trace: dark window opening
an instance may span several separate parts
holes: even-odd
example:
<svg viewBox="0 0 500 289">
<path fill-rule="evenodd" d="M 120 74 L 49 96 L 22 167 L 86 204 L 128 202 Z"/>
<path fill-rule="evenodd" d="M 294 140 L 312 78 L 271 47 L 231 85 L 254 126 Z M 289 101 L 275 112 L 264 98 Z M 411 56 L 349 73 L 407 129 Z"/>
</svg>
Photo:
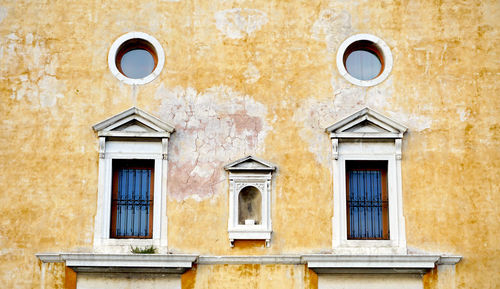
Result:
<svg viewBox="0 0 500 289">
<path fill-rule="evenodd" d="M 347 223 L 347 238 L 355 240 L 389 240 L 389 233 L 388 202 L 387 177 L 387 161 L 346 161 Z"/>
<path fill-rule="evenodd" d="M 375 78 L 381 74 L 384 68 L 384 63 L 381 51 L 379 49 L 373 42 L 365 40 L 357 41 L 348 46 L 343 56 L 344 65 L 348 73 L 355 78 L 361 80 L 370 80 Z"/>
<path fill-rule="evenodd" d="M 111 215 L 111 230 L 110 234 L 111 238 L 152 238 L 153 208 L 153 202 L 154 164 L 154 160 L 113 160 L 113 175 L 112 192 Z"/>
<path fill-rule="evenodd" d="M 158 60 L 156 51 L 150 43 L 142 39 L 132 39 L 123 43 L 118 49 L 115 61 L 116 61 L 116 65 L 119 71 L 126 76 L 133 79 L 141 79 L 151 74 L 156 67 Z"/>
</svg>

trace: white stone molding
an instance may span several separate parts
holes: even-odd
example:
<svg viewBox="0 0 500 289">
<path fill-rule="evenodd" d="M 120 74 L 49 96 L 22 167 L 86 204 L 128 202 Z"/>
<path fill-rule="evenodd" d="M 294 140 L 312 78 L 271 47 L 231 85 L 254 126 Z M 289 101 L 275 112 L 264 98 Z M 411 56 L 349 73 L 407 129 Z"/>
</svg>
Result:
<svg viewBox="0 0 500 289">
<path fill-rule="evenodd" d="M 106 138 L 104 137 L 99 137 L 99 157 L 100 159 L 104 159 L 105 157 L 105 142 Z"/>
<path fill-rule="evenodd" d="M 174 132 L 173 126 L 137 108 L 134 107 L 107 119 L 93 126 L 99 137 L 99 169 L 98 200 L 94 234 L 94 248 L 95 252 L 118 253 L 128 252 L 131 246 L 156 246 L 160 252 L 167 252 L 167 217 L 166 198 L 168 167 L 167 157 L 168 151 L 168 141 L 170 134 Z M 154 199 L 153 210 L 153 235 L 151 239 L 110 239 L 110 232 L 112 181 L 112 164 L 114 159 L 149 159 L 154 160 L 154 190 L 153 195 Z"/>
<path fill-rule="evenodd" d="M 303 255 L 302 259 L 307 265 L 312 270 L 319 274 L 346 273 L 425 273 L 445 261 L 450 265 L 455 265 L 463 258 L 459 256 L 423 255 L 344 255 L 322 254 L 313 254 L 311 255 Z"/>
<path fill-rule="evenodd" d="M 369 108 L 365 108 L 327 127 L 326 131 L 330 136 L 334 148 L 333 157 L 333 173 L 334 185 L 333 189 L 334 209 L 332 223 L 332 246 L 336 254 L 364 254 L 368 255 L 387 254 L 407 254 L 402 198 L 401 161 L 401 140 L 407 129 L 404 125 L 398 123 Z M 389 240 L 347 240 L 346 195 L 346 162 L 351 160 L 374 160 L 387 161 L 387 175 L 389 210 Z"/>
<path fill-rule="evenodd" d="M 191 268 L 197 260 L 197 255 L 183 254 L 106 254 L 84 253 L 51 253 L 43 254 L 35 254 L 43 263 L 64 262 L 66 266 L 71 268 L 77 272 L 93 272 L 97 273 L 104 272 L 147 272 L 170 273 L 180 274 Z"/>
<path fill-rule="evenodd" d="M 339 154 L 338 147 L 338 140 L 336 137 L 335 139 L 331 139 L 332 143 L 332 146 L 333 156 L 336 161 L 338 158 L 338 152 Z"/>
<path fill-rule="evenodd" d="M 401 160 L 402 158 L 402 139 L 395 139 L 396 158 L 396 159 Z"/>
<path fill-rule="evenodd" d="M 130 32 L 121 36 L 115 40 L 110 49 L 108 55 L 108 65 L 111 72 L 115 77 L 121 81 L 126 84 L 135 85 L 141 85 L 146 84 L 154 80 L 160 73 L 163 68 L 165 61 L 165 54 L 161 45 L 154 37 L 142 32 Z M 155 69 L 147 76 L 143 78 L 137 79 L 130 78 L 121 73 L 118 69 L 116 65 L 116 56 L 121 45 L 127 41 L 133 39 L 141 39 L 151 44 L 154 48 L 156 53 L 157 61 Z"/>
<path fill-rule="evenodd" d="M 393 60 L 391 51 L 389 47 L 383 40 L 376 36 L 369 34 L 356 34 L 346 39 L 340 46 L 337 53 L 336 60 L 337 68 L 340 74 L 347 80 L 353 84 L 360 86 L 367 87 L 376 85 L 384 81 L 389 75 L 392 69 L 393 65 Z M 364 40 L 370 41 L 378 48 L 382 55 L 384 64 L 383 71 L 376 77 L 372 79 L 368 80 L 361 80 L 354 77 L 349 74 L 344 65 L 344 54 L 348 47 L 355 42 Z"/>
<path fill-rule="evenodd" d="M 164 160 L 167 160 L 168 158 L 168 140 L 170 139 L 166 138 L 163 138 L 162 141 L 162 156 Z"/>
<path fill-rule="evenodd" d="M 455 265 L 459 262 L 460 262 L 463 257 L 461 256 L 449 256 L 443 255 L 443 257 L 442 255 L 437 263 L 439 265 Z"/>
<path fill-rule="evenodd" d="M 272 172 L 276 170 L 276 166 L 252 156 L 248 156 L 228 164 L 224 167 L 229 173 L 229 212 L 228 229 L 230 244 L 232 248 L 234 245 L 234 240 L 241 239 L 265 240 L 267 248 L 270 246 L 272 231 L 271 208 L 271 188 Z M 249 186 L 257 188 L 261 195 L 261 224 L 238 224 L 239 209 L 238 200 L 241 190 Z"/>
<path fill-rule="evenodd" d="M 38 258 L 38 259 L 44 263 L 57 263 L 64 262 L 64 261 L 61 256 L 61 253 L 38 253 L 34 255 Z"/>
<path fill-rule="evenodd" d="M 377 273 L 424 273 L 438 265 L 455 265 L 463 258 L 459 256 L 435 255 L 352 255 L 317 254 L 297 255 L 268 255 L 252 256 L 248 255 L 234 256 L 201 256 L 190 254 L 106 254 L 84 253 L 39 253 L 35 256 L 44 263 L 58 263 L 65 262 L 67 266 L 78 272 L 124 272 L 127 267 L 142 273 L 149 268 L 163 268 L 162 274 L 169 271 L 165 269 L 176 270 L 169 273 L 181 273 L 196 264 L 205 265 L 226 265 L 260 264 L 264 265 L 275 264 L 300 265 L 304 264 L 317 273 L 364 273 L 368 272 Z"/>
<path fill-rule="evenodd" d="M 262 265 L 273 264 L 282 264 L 295 265 L 304 264 L 300 255 L 272 255 L 250 256 L 247 255 L 243 256 L 199 256 L 198 260 L 198 264 L 205 265 L 213 265 L 217 264 L 224 265 L 258 264 L 264 264 Z"/>
<path fill-rule="evenodd" d="M 136 107 L 133 107 L 125 111 L 124 111 L 94 125 L 93 129 L 97 132 L 99 137 L 130 137 L 159 138 L 168 138 L 175 129 L 172 125 Z"/>
</svg>

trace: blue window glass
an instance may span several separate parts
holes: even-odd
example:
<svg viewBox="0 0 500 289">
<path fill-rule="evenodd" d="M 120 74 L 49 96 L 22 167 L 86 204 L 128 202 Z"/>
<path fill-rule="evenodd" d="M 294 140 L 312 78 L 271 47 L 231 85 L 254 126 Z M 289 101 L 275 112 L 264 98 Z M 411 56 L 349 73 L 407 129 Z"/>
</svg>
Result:
<svg viewBox="0 0 500 289">
<path fill-rule="evenodd" d="M 381 62 L 377 55 L 371 51 L 367 50 L 357 50 L 352 52 L 351 52 L 347 58 L 345 66 L 349 74 L 356 78 L 360 80 L 369 80 L 377 77 L 380 73 L 382 66 Z"/>
<path fill-rule="evenodd" d="M 347 171 L 347 211 L 348 233 L 348 239 L 389 239 L 388 224 L 388 209 L 386 171 L 387 166 L 385 162 L 367 162 L 349 161 L 346 163 Z"/>
<path fill-rule="evenodd" d="M 126 76 L 133 79 L 141 79 L 151 74 L 156 67 L 158 59 L 155 48 L 150 43 L 142 39 L 132 39 L 123 43 L 117 51 L 115 62 L 119 71 Z"/>
<path fill-rule="evenodd" d="M 148 51 L 144 49 L 134 49 L 124 53 L 120 61 L 120 64 L 123 74 L 130 78 L 137 79 L 143 78 L 147 76 L 152 73 L 155 67 L 155 61 L 153 55 Z"/>
<path fill-rule="evenodd" d="M 154 161 L 150 160 L 129 161 L 115 160 L 113 164 L 114 173 L 113 186 L 111 237 L 118 238 L 152 238 L 152 233 L 153 184 L 153 169 Z"/>
<path fill-rule="evenodd" d="M 350 75 L 356 79 L 365 81 L 373 79 L 380 75 L 384 67 L 384 61 L 380 49 L 373 42 L 365 40 L 361 40 L 355 42 L 348 46 L 344 53 L 343 59 L 345 68 Z"/>
</svg>

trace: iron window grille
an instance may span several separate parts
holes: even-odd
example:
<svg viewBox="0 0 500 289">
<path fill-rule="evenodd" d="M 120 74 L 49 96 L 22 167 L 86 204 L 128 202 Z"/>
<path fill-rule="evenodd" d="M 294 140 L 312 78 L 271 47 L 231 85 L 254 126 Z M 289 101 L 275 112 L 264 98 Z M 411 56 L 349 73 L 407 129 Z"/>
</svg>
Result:
<svg viewBox="0 0 500 289">
<path fill-rule="evenodd" d="M 347 175 L 346 173 L 347 209 L 347 238 L 354 240 L 389 240 L 389 235 L 388 201 L 387 184 L 387 161 L 346 161 Z"/>
<path fill-rule="evenodd" d="M 154 160 L 113 160 L 113 175 L 111 213 L 111 230 L 110 234 L 111 238 L 141 238 L 145 239 L 152 238 L 153 218 L 153 200 Z"/>
</svg>

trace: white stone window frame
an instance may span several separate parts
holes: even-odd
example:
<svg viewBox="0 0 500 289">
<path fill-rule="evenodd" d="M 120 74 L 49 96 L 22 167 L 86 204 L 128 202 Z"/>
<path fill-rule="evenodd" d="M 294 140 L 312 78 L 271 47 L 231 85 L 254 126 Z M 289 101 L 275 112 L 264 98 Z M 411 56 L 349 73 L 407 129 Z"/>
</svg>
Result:
<svg viewBox="0 0 500 289">
<path fill-rule="evenodd" d="M 368 87 L 377 85 L 384 81 L 389 75 L 392 70 L 393 66 L 393 59 L 391 51 L 388 45 L 380 38 L 374 35 L 370 34 L 362 33 L 364 34 L 358 34 L 351 36 L 344 41 L 340 46 L 337 53 L 336 60 L 337 68 L 340 74 L 348 81 L 353 84 L 364 87 Z M 355 42 L 364 40 L 369 41 L 373 43 L 378 47 L 383 57 L 384 65 L 384 70 L 376 77 L 372 79 L 368 80 L 361 80 L 354 77 L 349 74 L 345 67 L 344 62 L 344 55 L 348 47 Z"/>
<path fill-rule="evenodd" d="M 271 207 L 271 192 L 272 174 L 277 168 L 268 162 L 256 158 L 252 156 L 248 156 L 231 163 L 225 166 L 225 170 L 229 171 L 229 209 L 228 230 L 230 246 L 234 247 L 234 240 L 265 240 L 266 247 L 270 247 L 272 232 Z M 257 188 L 261 194 L 261 224 L 255 225 L 242 225 L 238 223 L 239 209 L 239 193 L 245 188 L 250 186 Z"/>
<path fill-rule="evenodd" d="M 174 127 L 137 108 L 134 107 L 92 126 L 99 136 L 99 170 L 97 211 L 95 219 L 94 238 L 94 251 L 110 253 L 130 253 L 130 246 L 138 247 L 153 246 L 157 248 L 160 253 L 168 251 L 167 230 L 167 210 L 166 205 L 168 162 L 168 143 L 170 135 L 174 131 Z M 118 159 L 141 160 L 147 159 L 154 160 L 153 225 L 152 239 L 127 238 L 121 239 L 110 238 L 111 205 L 113 161 Z"/>
<path fill-rule="evenodd" d="M 108 54 L 108 65 L 111 72 L 117 79 L 126 84 L 133 85 L 143 85 L 148 83 L 154 80 L 161 72 L 164 66 L 165 62 L 165 54 L 163 49 L 161 45 L 157 39 L 150 35 L 143 32 L 130 32 L 121 36 L 113 42 Z M 136 79 L 127 77 L 120 71 L 116 65 L 116 56 L 121 45 L 127 41 L 133 39 L 141 39 L 151 44 L 154 48 L 156 52 L 157 59 L 157 63 L 155 69 L 150 74 L 143 78 Z"/>
<path fill-rule="evenodd" d="M 344 254 L 376 255 L 381 254 L 407 254 L 406 244 L 405 225 L 403 211 L 401 163 L 401 149 L 403 136 L 408 128 L 368 108 L 365 108 L 325 129 L 331 137 L 333 152 L 333 189 L 334 209 L 332 221 L 332 247 L 335 253 Z M 389 240 L 347 240 L 346 175 L 346 161 L 357 161 L 387 161 L 387 177 L 389 210 Z"/>
</svg>

